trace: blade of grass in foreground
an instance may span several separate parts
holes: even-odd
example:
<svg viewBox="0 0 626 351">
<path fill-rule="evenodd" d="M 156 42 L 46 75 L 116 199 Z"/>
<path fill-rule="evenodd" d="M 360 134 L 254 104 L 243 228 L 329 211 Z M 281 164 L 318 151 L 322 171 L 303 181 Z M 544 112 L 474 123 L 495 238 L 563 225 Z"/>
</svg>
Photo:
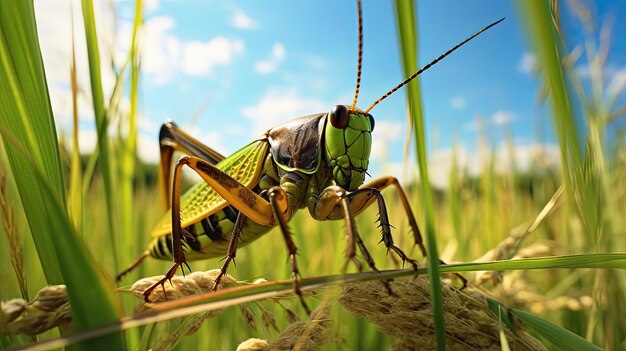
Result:
<svg viewBox="0 0 626 351">
<path fill-rule="evenodd" d="M 44 78 L 41 58 L 32 38 L 36 38 L 34 22 L 28 15 L 33 11 L 31 2 L 1 2 L 0 8 L 0 87 L 0 125 L 16 139 L 21 140 L 29 151 L 31 157 L 49 178 L 55 192 L 64 200 L 64 188 L 59 153 L 55 144 L 56 136 Z M 31 191 L 19 192 L 29 220 L 29 225 L 47 281 L 52 284 L 63 282 L 62 275 L 54 249 L 52 238 L 48 236 L 45 218 L 45 203 L 38 203 L 37 185 Z M 25 191 L 29 184 L 37 184 L 34 175 L 29 172 L 27 163 L 6 140 L 3 134 L 6 152 L 16 179 Z M 26 92 L 32 97 L 27 99 Z"/>
<path fill-rule="evenodd" d="M 27 350 L 45 350 L 64 346 L 122 330 L 126 330 L 144 325 L 151 325 L 157 322 L 242 304 L 248 302 L 271 298 L 294 293 L 291 280 L 279 281 L 248 285 L 201 294 L 151 305 L 152 310 L 143 311 L 124 318 L 118 323 L 100 327 L 78 333 L 67 338 L 51 340 L 39 343 Z M 452 264 L 439 267 L 442 272 L 475 271 L 494 269 L 506 270 L 524 269 L 580 268 L 617 268 L 626 269 L 626 253 L 613 253 L 611 254 L 591 254 L 515 260 L 481 263 Z M 413 276 L 415 272 L 410 269 L 376 272 L 368 272 L 340 275 L 333 275 L 301 279 L 300 284 L 303 291 L 317 290 L 326 287 L 351 282 L 360 282 Z M 500 315 L 503 322 L 508 328 L 513 328 L 513 323 L 507 313 L 501 315 L 493 304 L 500 305 L 496 300 L 489 300 L 496 315 Z M 568 334 L 568 331 L 553 324 L 550 332 Z M 420 268 L 418 274 L 427 274 L 427 268 Z M 499 311 L 506 311 L 506 307 L 502 306 Z"/>
<path fill-rule="evenodd" d="M 109 151 L 108 134 L 107 134 L 109 122 L 105 108 L 101 74 L 100 57 L 93 5 L 93 1 L 89 0 L 83 0 L 82 5 L 89 65 L 92 98 L 96 123 L 97 135 L 98 155 L 100 160 L 99 164 L 102 170 L 105 192 L 105 197 L 107 205 L 107 216 L 109 227 L 111 246 L 113 253 L 113 257 L 119 257 L 117 254 L 117 245 L 116 234 L 120 232 L 117 227 L 114 218 L 114 203 L 113 195 L 116 193 L 113 191 L 112 166 Z M 117 260 L 113 260 L 114 265 L 113 269 L 115 272 L 119 271 L 117 264 Z"/>
<path fill-rule="evenodd" d="M 426 245 L 428 252 L 428 268 L 430 273 L 431 297 L 437 345 L 438 350 L 445 350 L 445 331 L 443 307 L 442 287 L 439 272 L 439 261 L 437 245 L 433 202 L 427 166 L 427 157 L 424 132 L 425 128 L 419 81 L 419 76 L 407 85 L 407 92 L 409 111 L 412 121 L 412 127 L 414 134 L 416 151 L 419 168 L 422 202 L 425 212 L 425 218 L 424 233 L 426 233 Z M 403 64 L 404 75 L 408 76 L 417 70 L 417 37 L 414 5 L 412 1 L 397 0 L 393 3 L 396 16 Z"/>
<path fill-rule="evenodd" d="M 82 242 L 78 239 L 67 213 L 66 198 L 56 133 L 38 41 L 33 5 L 32 1 L 2 1 L 0 5 L 0 67 L 3 73 L 0 78 L 0 130 L 33 238 L 38 250 L 40 261 L 49 283 L 66 283 L 68 290 L 76 329 L 88 329 L 118 320 L 120 314 L 119 301 Z M 84 349 L 123 349 L 122 337 L 118 332 L 98 340 L 93 340 L 84 345 Z"/>
<path fill-rule="evenodd" d="M 566 82 L 565 75 L 566 68 L 562 59 L 567 53 L 563 38 L 559 35 L 558 12 L 551 12 L 546 2 L 530 1 L 519 1 L 519 5 L 523 12 L 528 31 L 528 35 L 535 49 L 539 66 L 548 91 L 547 99 L 550 105 L 559 141 L 561 153 L 561 170 L 572 207 L 576 209 L 575 214 L 582 223 L 582 230 L 571 231 L 579 235 L 571 243 L 582 242 L 574 250 L 589 250 L 600 252 L 617 249 L 623 249 L 623 242 L 616 226 L 616 214 L 614 214 L 613 190 L 608 181 L 608 175 L 611 169 L 606 166 L 602 125 L 598 122 L 609 109 L 602 101 L 595 100 L 601 93 L 602 67 L 598 66 L 603 59 L 593 59 L 594 51 L 587 48 L 591 75 L 590 82 L 591 97 L 589 101 L 582 94 L 577 101 L 571 90 L 571 80 Z M 607 271 L 600 271 L 594 276 L 592 313 L 586 316 L 581 314 L 576 318 L 580 326 L 587 329 L 587 338 L 601 344 L 608 349 L 621 349 L 624 338 L 623 300 L 626 292 L 621 284 L 615 282 L 623 281 L 623 272 Z M 584 138 L 580 138 L 576 118 L 583 116 L 579 119 L 586 123 L 586 134 Z M 582 110 L 574 109 L 572 105 L 583 105 Z M 573 318 L 566 318 L 564 323 L 569 323 Z"/>
<path fill-rule="evenodd" d="M 511 328 L 515 328 L 514 318 L 522 323 L 550 342 L 560 350 L 581 351 L 592 351 L 603 350 L 601 348 L 578 335 L 570 331 L 532 314 L 521 310 L 508 308 L 497 301 L 487 297 L 488 303 L 493 312 L 497 315 L 504 324 Z"/>
</svg>

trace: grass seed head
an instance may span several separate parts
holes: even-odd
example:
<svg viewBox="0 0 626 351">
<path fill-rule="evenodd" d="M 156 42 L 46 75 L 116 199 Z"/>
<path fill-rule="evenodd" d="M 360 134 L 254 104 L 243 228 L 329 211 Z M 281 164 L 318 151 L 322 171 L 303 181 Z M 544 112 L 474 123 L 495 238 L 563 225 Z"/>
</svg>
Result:
<svg viewBox="0 0 626 351">
<path fill-rule="evenodd" d="M 154 289 L 150 296 L 150 302 L 160 302 L 178 299 L 184 297 L 212 291 L 216 278 L 220 271 L 218 268 L 213 270 L 194 272 L 183 277 L 179 276 L 172 277 L 171 283 L 166 282 L 162 288 Z M 143 292 L 159 280 L 164 276 L 155 276 L 137 280 L 130 288 L 130 292 L 139 297 L 143 298 Z M 226 274 L 222 278 L 218 288 L 225 288 L 239 286 L 239 282 L 231 276 Z"/>
<path fill-rule="evenodd" d="M 328 332 L 330 328 L 330 320 L 329 316 L 330 310 L 330 306 L 325 303 L 312 312 L 308 321 L 294 323 L 288 326 L 285 330 L 270 346 L 270 350 L 295 350 L 310 351 L 317 350 L 327 342 L 328 338 Z"/>
<path fill-rule="evenodd" d="M 70 323 L 72 319 L 70 306 L 67 296 L 65 285 L 54 285 L 45 287 L 39 291 L 33 301 L 29 302 L 22 299 L 15 299 L 1 303 L 0 330 L 0 334 L 4 335 L 23 334 L 36 335 L 55 327 L 65 325 Z"/>
<path fill-rule="evenodd" d="M 389 296 L 378 281 L 351 283 L 345 285 L 339 301 L 347 310 L 356 316 L 364 318 L 376 324 L 381 332 L 399 338 L 398 342 L 392 349 L 397 350 L 436 350 L 430 295 L 430 286 L 427 276 L 420 276 L 413 279 L 398 279 L 391 282 L 391 288 L 396 296 Z M 446 331 L 446 347 L 451 350 L 501 350 L 499 334 L 499 321 L 489 308 L 484 297 L 480 292 L 468 290 L 460 291 L 444 284 L 443 294 Z M 543 346 L 530 336 L 523 334 L 515 335 L 505 329 L 507 340 L 515 345 L 515 350 L 544 350 Z"/>
<path fill-rule="evenodd" d="M 266 340 L 254 338 L 251 338 L 243 342 L 237 347 L 236 351 L 261 351 L 270 350 L 269 345 L 269 344 Z"/>
</svg>

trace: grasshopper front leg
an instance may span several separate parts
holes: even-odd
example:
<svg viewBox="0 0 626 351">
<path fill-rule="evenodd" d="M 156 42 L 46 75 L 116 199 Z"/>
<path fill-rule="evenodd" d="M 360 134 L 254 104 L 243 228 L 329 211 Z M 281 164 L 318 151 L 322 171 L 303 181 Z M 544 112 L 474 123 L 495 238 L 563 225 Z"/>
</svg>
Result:
<svg viewBox="0 0 626 351">
<path fill-rule="evenodd" d="M 357 230 L 354 218 L 353 210 L 349 200 L 347 191 L 338 186 L 329 186 L 323 190 L 317 199 L 311 201 L 315 202 L 308 204 L 312 217 L 318 220 L 335 219 L 342 216 L 345 222 L 345 226 L 347 245 L 346 255 L 347 259 L 344 269 L 345 271 L 348 262 L 353 262 L 359 271 L 363 270 L 361 264 L 356 257 L 356 245 L 360 249 L 366 262 L 371 270 L 378 272 L 373 259 L 364 244 Z"/>
<path fill-rule="evenodd" d="M 352 192 L 348 193 L 342 188 L 335 186 L 329 186 L 320 194 L 319 198 L 310 208 L 312 216 L 318 220 L 337 219 L 343 217 L 346 223 L 346 236 L 348 239 L 348 245 L 347 254 L 348 260 L 355 262 L 355 244 L 358 245 L 367 263 L 373 271 L 378 271 L 371 256 L 367 250 L 356 229 L 354 222 L 354 215 L 358 214 L 375 201 L 378 203 L 379 215 L 379 219 L 382 235 L 381 241 L 383 241 L 388 250 L 392 250 L 401 258 L 403 262 L 409 262 L 416 271 L 417 269 L 417 262 L 409 257 L 399 248 L 394 243 L 391 234 L 391 226 L 389 222 L 386 207 L 382 195 L 378 189 L 370 188 L 362 188 Z"/>
<path fill-rule="evenodd" d="M 377 196 L 379 199 L 379 209 L 380 211 L 382 196 L 381 191 L 391 185 L 395 187 L 398 193 L 400 200 L 405 212 L 414 237 L 414 242 L 419 248 L 423 256 L 427 257 L 427 252 L 423 242 L 422 236 L 414 216 L 407 197 L 397 178 L 389 176 L 377 178 L 359 187 L 360 190 L 375 189 L 379 191 Z M 360 197 L 354 197 L 351 203 L 356 216 L 376 200 L 372 197 L 362 196 Z M 461 275 L 457 273 L 453 273 L 462 283 L 462 288 L 467 287 L 467 280 Z M 386 239 L 383 231 L 383 240 L 389 249 L 388 242 L 393 245 L 393 240 L 389 234 Z M 402 257 L 401 250 L 392 246 L 392 249 Z M 443 261 L 439 260 L 440 264 L 447 264 Z M 385 207 L 383 203 L 382 207 Z"/>
</svg>

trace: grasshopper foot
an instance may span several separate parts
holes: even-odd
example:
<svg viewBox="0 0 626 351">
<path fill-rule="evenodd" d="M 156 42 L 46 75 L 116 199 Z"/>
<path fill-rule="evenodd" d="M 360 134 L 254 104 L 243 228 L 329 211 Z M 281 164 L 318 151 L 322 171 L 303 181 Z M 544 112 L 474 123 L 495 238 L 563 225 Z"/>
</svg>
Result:
<svg viewBox="0 0 626 351">
<path fill-rule="evenodd" d="M 171 279 L 174 277 L 176 270 L 180 267 L 182 263 L 175 262 L 168 270 L 164 276 L 164 277 L 144 291 L 143 296 L 144 294 L 144 301 L 147 303 L 151 302 L 149 298 L 152 293 L 156 288 L 160 286 L 163 288 L 163 292 L 166 299 L 167 299 L 166 291 L 165 290 L 164 285 L 168 280 L 171 285 Z"/>
</svg>

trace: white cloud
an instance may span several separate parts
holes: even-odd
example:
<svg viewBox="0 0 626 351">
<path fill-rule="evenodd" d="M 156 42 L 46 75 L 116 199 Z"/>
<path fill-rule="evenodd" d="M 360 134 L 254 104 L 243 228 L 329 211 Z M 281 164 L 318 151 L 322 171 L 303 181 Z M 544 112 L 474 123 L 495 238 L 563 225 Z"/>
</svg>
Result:
<svg viewBox="0 0 626 351">
<path fill-rule="evenodd" d="M 247 30 L 252 30 L 258 27 L 256 22 L 247 15 L 247 14 L 240 10 L 236 10 L 231 19 L 231 23 L 235 28 Z"/>
<path fill-rule="evenodd" d="M 193 41 L 183 44 L 183 54 L 181 67 L 182 71 L 190 75 L 210 75 L 213 71 L 214 67 L 218 65 L 227 65 L 231 63 L 235 56 L 243 52 L 244 48 L 243 40 L 231 40 L 224 37 L 215 37 L 207 42 Z"/>
<path fill-rule="evenodd" d="M 175 22 L 173 18 L 168 16 L 159 16 L 152 18 L 145 22 L 144 27 L 144 35 L 141 47 L 141 61 L 143 73 L 147 75 L 148 79 L 153 83 L 160 85 L 168 81 L 175 73 L 177 64 L 179 60 L 174 53 L 181 52 L 181 42 L 174 36 L 168 32 L 175 27 Z"/>
<path fill-rule="evenodd" d="M 463 97 L 459 96 L 451 99 L 450 102 L 451 107 L 454 109 L 460 110 L 465 108 L 467 104 L 466 99 Z"/>
<path fill-rule="evenodd" d="M 283 62 L 286 56 L 285 46 L 280 42 L 276 42 L 273 46 L 271 56 L 266 60 L 259 61 L 255 63 L 255 70 L 259 73 L 265 74 L 273 72 L 279 64 Z"/>
<path fill-rule="evenodd" d="M 536 68 L 537 61 L 535 55 L 531 53 L 527 52 L 525 52 L 520 59 L 520 60 L 518 64 L 518 71 L 522 73 L 531 74 Z"/>
<path fill-rule="evenodd" d="M 147 0 L 145 1 L 144 2 L 144 11 L 147 13 L 152 13 L 157 11 L 160 7 L 160 5 L 159 0 Z"/>
<path fill-rule="evenodd" d="M 70 80 L 70 67 L 72 60 L 72 35 L 74 35 L 78 92 L 78 104 L 79 118 L 83 121 L 93 122 L 93 108 L 91 100 L 90 82 L 86 43 L 80 1 L 38 1 L 34 2 L 38 34 L 53 112 L 60 128 L 69 126 L 72 119 L 72 96 Z M 108 62 L 112 56 L 118 64 L 123 57 L 121 53 L 127 50 L 124 46 L 129 44 L 125 41 L 115 40 L 116 35 L 127 37 L 125 33 L 131 26 L 127 20 L 117 19 L 117 27 L 114 24 L 114 17 L 108 5 L 101 2 L 96 2 L 94 8 L 94 14 L 98 27 L 98 44 L 100 49 L 102 86 L 105 96 L 109 95 L 114 86 L 115 76 Z M 114 33 L 114 27 L 118 29 L 118 33 Z M 73 22 L 71 16 L 73 10 L 74 15 Z"/>
<path fill-rule="evenodd" d="M 293 89 L 271 89 L 265 93 L 256 105 L 242 108 L 242 114 L 252 122 L 251 129 L 252 137 L 256 137 L 270 128 L 277 126 L 289 120 L 317 112 L 323 112 L 327 110 L 330 105 L 320 100 L 303 98 Z"/>
<path fill-rule="evenodd" d="M 497 125 L 503 125 L 508 124 L 514 120 L 515 119 L 514 114 L 508 111 L 500 110 L 494 113 L 491 118 L 492 123 L 496 124 Z"/>
<path fill-rule="evenodd" d="M 72 94 L 70 80 L 70 66 L 72 59 L 72 33 L 74 37 L 78 90 L 79 136 L 79 147 L 82 154 L 91 153 L 95 149 L 97 138 L 91 98 L 89 68 L 80 1 L 35 1 L 35 11 L 38 27 L 38 32 L 53 112 L 60 135 L 65 135 L 63 142 L 71 148 L 72 112 Z M 95 2 L 94 13 L 97 25 L 101 62 L 102 85 L 106 104 L 114 86 L 115 75 L 108 63 L 112 55 L 118 65 L 127 57 L 129 41 L 119 38 L 129 38 L 133 23 L 120 17 L 115 19 L 108 2 Z M 158 127 L 145 116 L 140 113 L 137 117 L 139 130 L 137 151 L 142 160 L 157 161 L 159 153 L 156 137 L 146 137 L 147 134 L 154 135 Z M 121 96 L 118 107 L 118 113 L 125 117 L 131 108 L 128 96 Z M 158 27 L 165 30 L 173 27 L 173 20 L 162 17 Z M 116 126 L 110 126 L 110 136 L 114 138 L 118 130 Z M 74 16 L 72 25 L 71 14 L 73 10 Z M 158 3 L 153 0 L 151 7 Z M 157 64 L 153 69 L 162 67 Z M 127 132 L 122 128 L 122 133 Z"/>
<path fill-rule="evenodd" d="M 211 76 L 217 66 L 226 66 L 232 63 L 234 59 L 244 52 L 245 48 L 243 41 L 239 39 L 231 39 L 220 36 L 214 37 L 206 41 L 184 41 L 172 33 L 176 23 L 172 17 L 164 16 L 150 18 L 145 25 L 145 38 L 142 50 L 142 68 L 152 83 L 159 85 L 166 83 L 179 72 L 194 76 Z"/>
</svg>

